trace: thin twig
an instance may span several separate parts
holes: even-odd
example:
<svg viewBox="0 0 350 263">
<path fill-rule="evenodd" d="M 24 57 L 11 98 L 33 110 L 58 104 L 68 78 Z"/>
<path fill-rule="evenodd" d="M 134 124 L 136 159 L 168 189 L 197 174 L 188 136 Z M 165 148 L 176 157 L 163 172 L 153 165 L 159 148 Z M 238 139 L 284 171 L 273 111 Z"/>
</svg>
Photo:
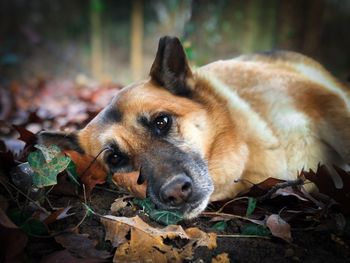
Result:
<svg viewBox="0 0 350 263">
<path fill-rule="evenodd" d="M 8 186 L 9 185 L 14 188 L 17 192 L 21 194 L 25 197 L 30 201 L 42 211 L 46 214 L 47 212 L 45 209 L 38 204 L 37 203 L 36 201 L 31 198 L 26 194 L 23 192 L 18 188 L 14 185 L 12 183 L 8 182 Z"/>
<path fill-rule="evenodd" d="M 231 203 L 235 202 L 236 201 L 247 199 L 250 197 L 248 197 L 242 196 L 244 197 L 239 197 L 231 200 L 225 203 L 220 209 L 215 212 L 220 213 L 221 213 L 225 207 Z"/>
<path fill-rule="evenodd" d="M 292 186 L 292 187 L 294 186 L 303 185 L 305 180 L 302 178 L 298 178 L 298 179 L 290 181 L 282 182 L 284 183 L 279 183 L 275 185 L 265 194 L 257 198 L 258 202 L 261 202 L 266 200 L 270 198 L 272 194 L 273 194 L 279 189 L 280 189 Z"/>
<path fill-rule="evenodd" d="M 100 155 L 105 151 L 110 149 L 107 147 L 108 148 L 103 148 L 93 159 L 82 173 L 80 176 L 82 178 L 86 173 L 92 166 Z"/>
<path fill-rule="evenodd" d="M 85 213 L 83 217 L 79 222 L 77 225 L 72 228 L 69 229 L 69 231 L 73 231 L 72 232 L 78 228 L 85 220 L 87 217 L 89 213 L 89 211 L 84 205 L 85 211 Z"/>
<path fill-rule="evenodd" d="M 228 219 L 240 219 L 252 222 L 256 224 L 262 225 L 261 221 L 259 220 L 252 219 L 247 217 L 236 215 L 224 213 L 212 212 L 202 212 L 201 215 L 204 216 L 212 217 L 213 216 L 219 216 L 224 217 Z"/>
<path fill-rule="evenodd" d="M 0 184 L 3 185 L 3 186 L 8 193 L 11 199 L 15 202 L 16 202 L 18 207 L 20 207 L 20 205 L 18 199 L 19 198 L 15 198 L 10 190 L 7 185 L 8 182 L 3 181 L 0 177 Z"/>
<path fill-rule="evenodd" d="M 87 206 L 87 202 L 86 191 L 85 184 L 83 184 L 83 190 L 84 202 Z"/>
</svg>

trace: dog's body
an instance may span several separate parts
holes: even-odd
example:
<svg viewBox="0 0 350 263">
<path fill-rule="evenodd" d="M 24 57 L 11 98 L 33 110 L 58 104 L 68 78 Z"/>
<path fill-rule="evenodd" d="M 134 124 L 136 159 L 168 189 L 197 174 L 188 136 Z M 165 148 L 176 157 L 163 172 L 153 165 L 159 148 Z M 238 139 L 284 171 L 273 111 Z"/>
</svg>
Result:
<svg viewBox="0 0 350 263">
<path fill-rule="evenodd" d="M 215 62 L 198 69 L 192 74 L 180 42 L 175 38 L 164 37 L 160 41 L 157 55 L 151 70 L 151 78 L 124 88 L 102 112 L 86 127 L 76 134 L 64 135 L 44 133 L 40 136 L 44 142 L 55 142 L 96 157 L 102 149 L 107 149 L 100 159 L 112 173 L 119 173 L 140 170 L 139 183 L 148 180 L 148 194 L 159 207 L 182 211 L 188 218 L 198 215 L 206 206 L 209 199 L 213 201 L 233 197 L 248 190 L 252 185 L 271 177 L 289 180 L 295 178 L 302 169 L 315 169 L 319 163 L 325 164 L 332 170 L 333 164 L 346 169 L 350 161 L 350 106 L 349 91 L 339 83 L 318 63 L 304 56 L 289 52 L 279 52 L 239 57 L 231 60 Z M 334 181 L 340 186 L 341 181 L 334 172 Z"/>
</svg>

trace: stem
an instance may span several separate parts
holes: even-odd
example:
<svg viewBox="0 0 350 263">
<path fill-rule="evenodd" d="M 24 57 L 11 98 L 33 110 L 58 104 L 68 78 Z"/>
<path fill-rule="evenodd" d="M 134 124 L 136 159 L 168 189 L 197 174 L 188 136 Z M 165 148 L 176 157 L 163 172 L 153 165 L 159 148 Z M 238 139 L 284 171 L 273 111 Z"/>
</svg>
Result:
<svg viewBox="0 0 350 263">
<path fill-rule="evenodd" d="M 263 195 L 258 198 L 257 198 L 259 202 L 262 202 L 270 198 L 272 194 L 273 194 L 279 189 L 285 188 L 291 186 L 296 186 L 303 185 L 305 181 L 303 178 L 298 178 L 298 179 L 290 181 L 282 182 L 284 183 L 279 183 L 273 186 L 267 193 Z"/>
</svg>

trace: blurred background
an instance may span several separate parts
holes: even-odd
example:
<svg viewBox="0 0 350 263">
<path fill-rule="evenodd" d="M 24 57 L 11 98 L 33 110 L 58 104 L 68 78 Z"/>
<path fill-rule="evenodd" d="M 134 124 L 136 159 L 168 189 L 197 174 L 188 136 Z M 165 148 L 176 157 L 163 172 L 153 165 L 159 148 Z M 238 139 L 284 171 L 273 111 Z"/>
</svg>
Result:
<svg viewBox="0 0 350 263">
<path fill-rule="evenodd" d="M 164 35 L 176 35 L 182 40 L 192 65 L 199 66 L 218 59 L 228 59 L 243 53 L 276 49 L 285 49 L 298 51 L 317 59 L 342 81 L 347 82 L 350 74 L 350 0 L 161 0 L 157 1 L 137 0 L 62 0 L 58 1 L 44 0 L 0 0 L 0 7 L 0 120 L 13 116 L 13 103 L 19 109 L 43 108 L 39 115 L 45 110 L 56 116 L 67 106 L 72 106 L 72 101 L 61 97 L 63 93 L 89 101 L 102 107 L 112 96 L 108 92 L 101 94 L 101 86 L 111 92 L 130 82 L 147 76 L 155 55 L 159 38 Z M 77 108 L 72 115 L 82 110 Z M 100 94 L 95 92 L 98 85 Z M 72 94 L 76 88 L 79 92 Z"/>
</svg>

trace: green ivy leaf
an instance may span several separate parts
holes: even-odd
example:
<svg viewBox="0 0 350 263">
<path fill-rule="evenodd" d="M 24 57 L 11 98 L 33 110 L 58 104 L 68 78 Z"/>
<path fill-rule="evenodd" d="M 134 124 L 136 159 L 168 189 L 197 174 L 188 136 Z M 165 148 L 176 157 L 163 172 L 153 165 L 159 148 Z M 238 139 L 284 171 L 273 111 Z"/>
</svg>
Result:
<svg viewBox="0 0 350 263">
<path fill-rule="evenodd" d="M 21 229 L 27 234 L 30 235 L 34 235 L 38 236 L 47 234 L 47 230 L 45 225 L 44 224 L 44 223 L 39 220 L 32 218 L 30 213 L 23 211 L 19 209 L 14 209 L 9 211 L 8 215 L 11 220 Z"/>
<path fill-rule="evenodd" d="M 20 227 L 23 231 L 29 235 L 34 235 L 39 236 L 47 234 L 47 230 L 45 224 L 39 220 L 38 219 L 30 218 L 21 226 Z"/>
<path fill-rule="evenodd" d="M 28 162 L 34 172 L 33 177 L 33 184 L 39 188 L 53 185 L 57 184 L 57 174 L 58 174 L 66 169 L 71 160 L 69 157 L 64 155 L 60 152 L 53 156 L 54 152 L 56 151 L 55 146 L 50 146 L 48 150 L 42 150 L 42 146 L 39 151 L 31 152 L 28 157 Z M 45 160 L 49 160 L 48 162 Z"/>
<path fill-rule="evenodd" d="M 183 219 L 183 215 L 181 213 L 177 212 L 164 210 L 160 210 L 156 209 L 154 204 L 150 199 L 150 198 L 141 199 L 135 198 L 133 201 L 134 204 L 140 207 L 148 214 L 150 218 L 161 224 L 166 225 L 176 224 Z"/>
<path fill-rule="evenodd" d="M 214 229 L 218 231 L 225 231 L 227 228 L 227 222 L 225 221 L 220 221 L 216 223 L 211 227 Z"/>
<path fill-rule="evenodd" d="M 257 199 L 252 197 L 249 197 L 248 201 L 248 205 L 247 209 L 246 214 L 247 217 L 253 214 L 254 211 L 256 207 L 257 201 Z"/>
<path fill-rule="evenodd" d="M 150 198 L 141 199 L 135 198 L 133 201 L 134 204 L 140 207 L 148 214 L 150 214 L 154 209 L 155 211 L 155 206 L 153 202 L 150 199 Z"/>
<path fill-rule="evenodd" d="M 246 235 L 267 236 L 269 236 L 271 235 L 271 231 L 267 228 L 261 225 L 251 224 L 247 224 L 249 225 L 244 226 L 242 230 L 241 229 L 241 234 Z"/>
<path fill-rule="evenodd" d="M 35 147 L 36 148 L 40 150 L 43 154 L 46 162 L 51 162 L 53 158 L 54 158 L 61 153 L 61 149 L 57 146 L 55 145 L 51 145 L 48 147 L 44 145 L 38 144 L 36 144 Z"/>
<path fill-rule="evenodd" d="M 153 210 L 149 215 L 151 219 L 155 220 L 155 221 L 164 225 L 171 225 L 176 224 L 183 219 L 183 215 L 181 213 L 172 211 L 162 210 Z"/>
</svg>

